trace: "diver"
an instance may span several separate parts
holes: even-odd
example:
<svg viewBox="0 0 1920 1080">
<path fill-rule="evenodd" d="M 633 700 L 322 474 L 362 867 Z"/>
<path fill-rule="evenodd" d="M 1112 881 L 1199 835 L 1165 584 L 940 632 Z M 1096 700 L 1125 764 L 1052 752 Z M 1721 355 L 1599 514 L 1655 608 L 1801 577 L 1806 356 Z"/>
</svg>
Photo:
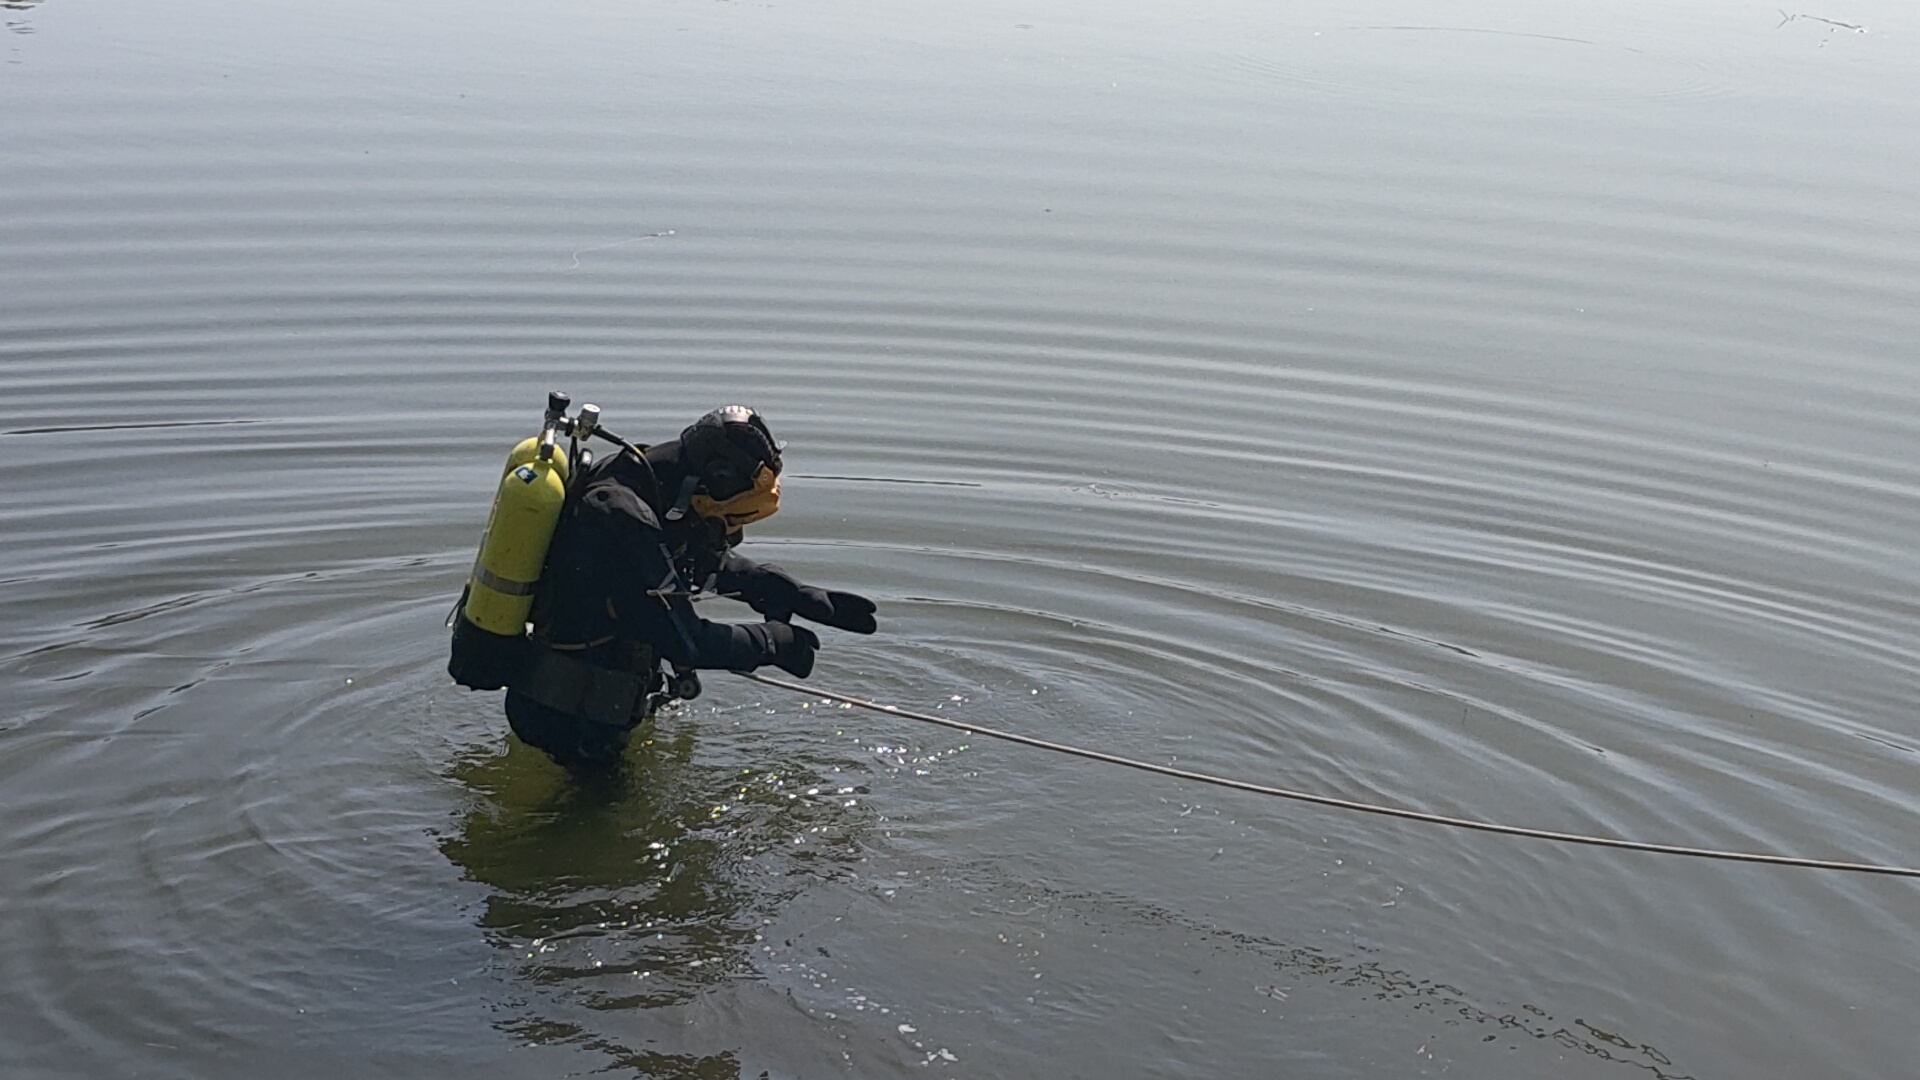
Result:
<svg viewBox="0 0 1920 1080">
<path fill-rule="evenodd" d="M 769 663 L 803 679 L 811 672 L 820 640 L 811 630 L 789 623 L 794 616 L 864 635 L 876 631 L 875 604 L 860 595 L 804 585 L 776 566 L 758 564 L 736 553 L 746 526 L 765 520 L 780 508 L 781 448 L 755 410 L 733 404 L 710 412 L 669 442 L 646 447 L 623 443 L 620 452 L 585 466 L 572 477 L 532 603 L 529 632 L 506 678 L 505 712 L 514 734 L 573 771 L 601 771 L 617 765 L 634 729 L 662 702 L 699 693 L 695 669 L 748 671 Z M 742 600 L 765 619 L 747 624 L 716 622 L 695 615 L 692 601 L 712 594 Z M 476 686 L 458 670 L 462 644 L 455 631 L 455 679 Z M 671 679 L 662 672 L 663 660 L 675 669 Z"/>
</svg>

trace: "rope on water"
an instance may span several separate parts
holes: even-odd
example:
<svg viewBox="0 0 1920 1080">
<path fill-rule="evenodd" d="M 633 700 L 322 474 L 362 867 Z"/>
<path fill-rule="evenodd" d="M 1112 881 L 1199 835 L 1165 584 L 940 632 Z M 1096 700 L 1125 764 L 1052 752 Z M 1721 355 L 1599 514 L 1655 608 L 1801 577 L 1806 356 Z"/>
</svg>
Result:
<svg viewBox="0 0 1920 1080">
<path fill-rule="evenodd" d="M 1310 793 L 1212 775 L 984 727 L 978 724 L 882 704 L 786 680 L 745 672 L 734 673 L 758 683 L 867 710 L 928 723 L 966 733 L 1198 783 L 1350 811 L 1495 834 L 1630 851 L 1778 866 L 1920 878 L 1920 869 L 1844 861 L 1821 860 L 1779 855 L 1715 850 L 1534 829 L 1448 816 Z"/>
</svg>

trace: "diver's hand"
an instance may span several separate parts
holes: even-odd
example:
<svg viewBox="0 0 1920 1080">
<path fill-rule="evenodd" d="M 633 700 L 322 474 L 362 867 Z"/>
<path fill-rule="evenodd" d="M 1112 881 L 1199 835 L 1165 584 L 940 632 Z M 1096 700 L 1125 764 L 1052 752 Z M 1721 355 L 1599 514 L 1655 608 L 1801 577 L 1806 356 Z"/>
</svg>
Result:
<svg viewBox="0 0 1920 1080">
<path fill-rule="evenodd" d="M 771 663 L 799 678 L 806 678 L 812 671 L 820 639 L 812 632 L 804 628 L 792 626 L 784 622 L 770 620 L 761 624 L 743 627 L 760 647 L 763 663 Z"/>
<path fill-rule="evenodd" d="M 736 555 L 719 582 L 723 592 L 732 592 L 760 613 L 773 620 L 783 620 L 794 615 L 825 625 L 863 634 L 876 632 L 875 606 L 870 600 L 853 593 L 828 590 L 802 584 L 777 566 L 755 564 Z"/>
<path fill-rule="evenodd" d="M 869 600 L 854 593 L 826 590 L 810 586 L 801 586 L 797 589 L 791 613 L 821 624 L 861 634 L 873 634 L 877 628 L 875 616 L 876 606 Z"/>
</svg>

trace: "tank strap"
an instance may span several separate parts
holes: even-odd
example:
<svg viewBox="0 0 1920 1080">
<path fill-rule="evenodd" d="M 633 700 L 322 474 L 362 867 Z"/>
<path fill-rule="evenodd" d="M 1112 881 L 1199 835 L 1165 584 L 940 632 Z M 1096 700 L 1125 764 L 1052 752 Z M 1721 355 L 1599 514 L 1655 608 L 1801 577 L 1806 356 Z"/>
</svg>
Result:
<svg viewBox="0 0 1920 1080">
<path fill-rule="evenodd" d="M 532 596 L 537 588 L 538 581 L 521 581 L 496 575 L 483 565 L 475 564 L 473 576 L 476 582 L 485 587 L 498 593 L 514 597 Z"/>
</svg>

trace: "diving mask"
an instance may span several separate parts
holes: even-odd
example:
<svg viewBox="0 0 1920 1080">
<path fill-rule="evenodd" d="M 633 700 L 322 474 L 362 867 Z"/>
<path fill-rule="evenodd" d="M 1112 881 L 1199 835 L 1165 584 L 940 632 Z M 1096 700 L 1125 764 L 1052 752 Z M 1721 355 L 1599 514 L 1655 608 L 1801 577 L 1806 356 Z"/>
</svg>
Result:
<svg viewBox="0 0 1920 1080">
<path fill-rule="evenodd" d="M 762 464 L 755 473 L 752 486 L 723 500 L 716 500 L 707 494 L 695 493 L 690 500 L 690 507 L 699 517 L 721 520 L 730 531 L 764 520 L 778 511 L 780 502 L 779 476 L 774 470 Z"/>
</svg>

